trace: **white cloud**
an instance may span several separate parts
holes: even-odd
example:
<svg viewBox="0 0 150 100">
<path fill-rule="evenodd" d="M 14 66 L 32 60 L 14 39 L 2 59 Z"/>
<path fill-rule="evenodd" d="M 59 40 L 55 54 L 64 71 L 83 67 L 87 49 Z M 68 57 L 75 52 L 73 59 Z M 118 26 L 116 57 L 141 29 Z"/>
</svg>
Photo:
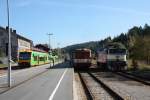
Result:
<svg viewBox="0 0 150 100">
<path fill-rule="evenodd" d="M 19 2 L 16 3 L 17 7 L 25 7 L 33 5 L 31 4 L 36 4 L 40 6 L 48 6 L 63 7 L 75 8 L 88 9 L 86 8 L 95 9 L 100 9 L 113 12 L 123 13 L 138 15 L 145 15 L 150 16 L 150 13 L 148 12 L 140 11 L 132 9 L 126 8 L 113 7 L 105 5 L 87 4 L 80 4 L 76 2 L 77 3 L 67 2 L 56 1 L 46 0 L 15 0 Z"/>
<path fill-rule="evenodd" d="M 18 0 L 15 5 L 18 7 L 25 7 L 30 6 L 33 2 L 33 0 Z"/>
<path fill-rule="evenodd" d="M 59 2 L 47 0 L 43 0 L 42 2 L 39 2 L 39 4 L 47 6 L 53 6 L 66 7 L 77 8 L 81 8 L 85 9 L 89 8 L 94 9 L 92 8 L 96 9 L 100 9 L 109 11 L 114 12 L 124 13 L 131 14 L 142 15 L 146 15 L 150 16 L 150 13 L 148 12 L 140 11 L 128 8 L 125 8 L 113 7 L 105 5 L 101 5 L 91 4 L 81 4 L 77 3 L 65 2 L 60 2 L 59 0 Z"/>
<path fill-rule="evenodd" d="M 108 6 L 99 5 L 101 6 L 95 5 L 91 5 L 89 6 L 93 7 L 106 10 L 111 11 L 117 12 L 130 14 L 139 15 L 146 15 L 150 16 L 150 13 L 148 12 L 140 11 L 132 9 L 126 8 L 121 8 Z"/>
</svg>

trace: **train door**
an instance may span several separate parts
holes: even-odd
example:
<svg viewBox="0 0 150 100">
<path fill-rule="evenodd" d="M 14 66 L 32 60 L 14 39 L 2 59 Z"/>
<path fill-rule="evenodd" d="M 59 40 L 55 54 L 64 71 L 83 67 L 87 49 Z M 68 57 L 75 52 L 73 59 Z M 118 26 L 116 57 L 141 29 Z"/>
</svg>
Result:
<svg viewBox="0 0 150 100">
<path fill-rule="evenodd" d="M 39 64 L 40 58 L 38 54 L 37 56 L 38 60 L 37 58 L 38 62 L 38 66 Z"/>
</svg>

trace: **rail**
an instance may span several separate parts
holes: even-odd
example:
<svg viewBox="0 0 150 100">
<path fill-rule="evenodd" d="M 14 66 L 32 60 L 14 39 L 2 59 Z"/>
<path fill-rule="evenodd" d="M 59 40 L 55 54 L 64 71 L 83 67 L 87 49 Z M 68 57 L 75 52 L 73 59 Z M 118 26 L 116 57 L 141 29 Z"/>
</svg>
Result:
<svg viewBox="0 0 150 100">
<path fill-rule="evenodd" d="M 90 76 L 93 80 L 94 81 L 98 83 L 107 93 L 109 93 L 110 96 L 116 100 L 124 100 L 122 97 L 110 88 L 108 87 L 110 86 L 108 86 L 96 77 L 91 73 L 89 72 L 86 73 L 90 75 Z M 90 91 L 87 86 L 85 81 L 84 80 L 83 76 L 79 73 L 81 72 L 78 72 L 80 80 L 81 80 L 82 85 L 84 89 L 84 91 L 88 99 L 89 100 L 93 100 L 92 93 L 91 95 Z"/>
<path fill-rule="evenodd" d="M 150 82 L 147 82 L 141 78 L 127 73 L 125 72 L 115 72 L 117 73 L 113 72 L 116 74 L 124 77 L 138 82 L 142 83 L 142 84 L 150 86 Z"/>
<path fill-rule="evenodd" d="M 110 88 L 108 87 L 110 86 L 108 86 L 103 82 L 97 78 L 92 74 L 89 72 L 87 73 L 98 83 L 112 96 L 115 100 L 124 100 L 120 95 L 115 92 Z"/>
<path fill-rule="evenodd" d="M 89 100 L 93 100 L 93 98 L 87 86 L 86 85 L 86 84 L 79 71 L 78 74 L 81 81 L 82 85 L 84 89 L 84 91 L 88 99 Z"/>
</svg>

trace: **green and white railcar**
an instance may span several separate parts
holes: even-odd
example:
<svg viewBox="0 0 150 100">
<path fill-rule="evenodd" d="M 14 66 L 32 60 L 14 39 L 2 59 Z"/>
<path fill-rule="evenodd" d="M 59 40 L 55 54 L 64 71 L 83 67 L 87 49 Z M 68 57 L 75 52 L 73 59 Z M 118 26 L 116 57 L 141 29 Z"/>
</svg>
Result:
<svg viewBox="0 0 150 100">
<path fill-rule="evenodd" d="M 37 51 L 29 50 L 23 50 L 25 51 L 20 51 L 19 53 L 19 57 L 18 62 L 19 66 L 35 66 L 49 63 L 54 61 L 55 62 L 56 61 L 56 57 L 51 54 L 50 54 L 46 52 Z"/>
</svg>

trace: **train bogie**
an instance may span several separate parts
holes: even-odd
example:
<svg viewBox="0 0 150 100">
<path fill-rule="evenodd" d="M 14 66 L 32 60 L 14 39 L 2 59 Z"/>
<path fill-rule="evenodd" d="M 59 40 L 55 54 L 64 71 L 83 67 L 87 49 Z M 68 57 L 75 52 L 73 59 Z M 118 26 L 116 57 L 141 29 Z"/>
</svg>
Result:
<svg viewBox="0 0 150 100">
<path fill-rule="evenodd" d="M 112 62 L 108 62 L 108 64 L 107 65 L 109 70 L 113 71 L 117 71 L 126 70 L 127 66 L 126 62 L 124 61 L 114 61 Z"/>
<path fill-rule="evenodd" d="M 76 63 L 73 65 L 75 69 L 86 69 L 90 67 L 91 65 L 91 63 Z"/>
</svg>

